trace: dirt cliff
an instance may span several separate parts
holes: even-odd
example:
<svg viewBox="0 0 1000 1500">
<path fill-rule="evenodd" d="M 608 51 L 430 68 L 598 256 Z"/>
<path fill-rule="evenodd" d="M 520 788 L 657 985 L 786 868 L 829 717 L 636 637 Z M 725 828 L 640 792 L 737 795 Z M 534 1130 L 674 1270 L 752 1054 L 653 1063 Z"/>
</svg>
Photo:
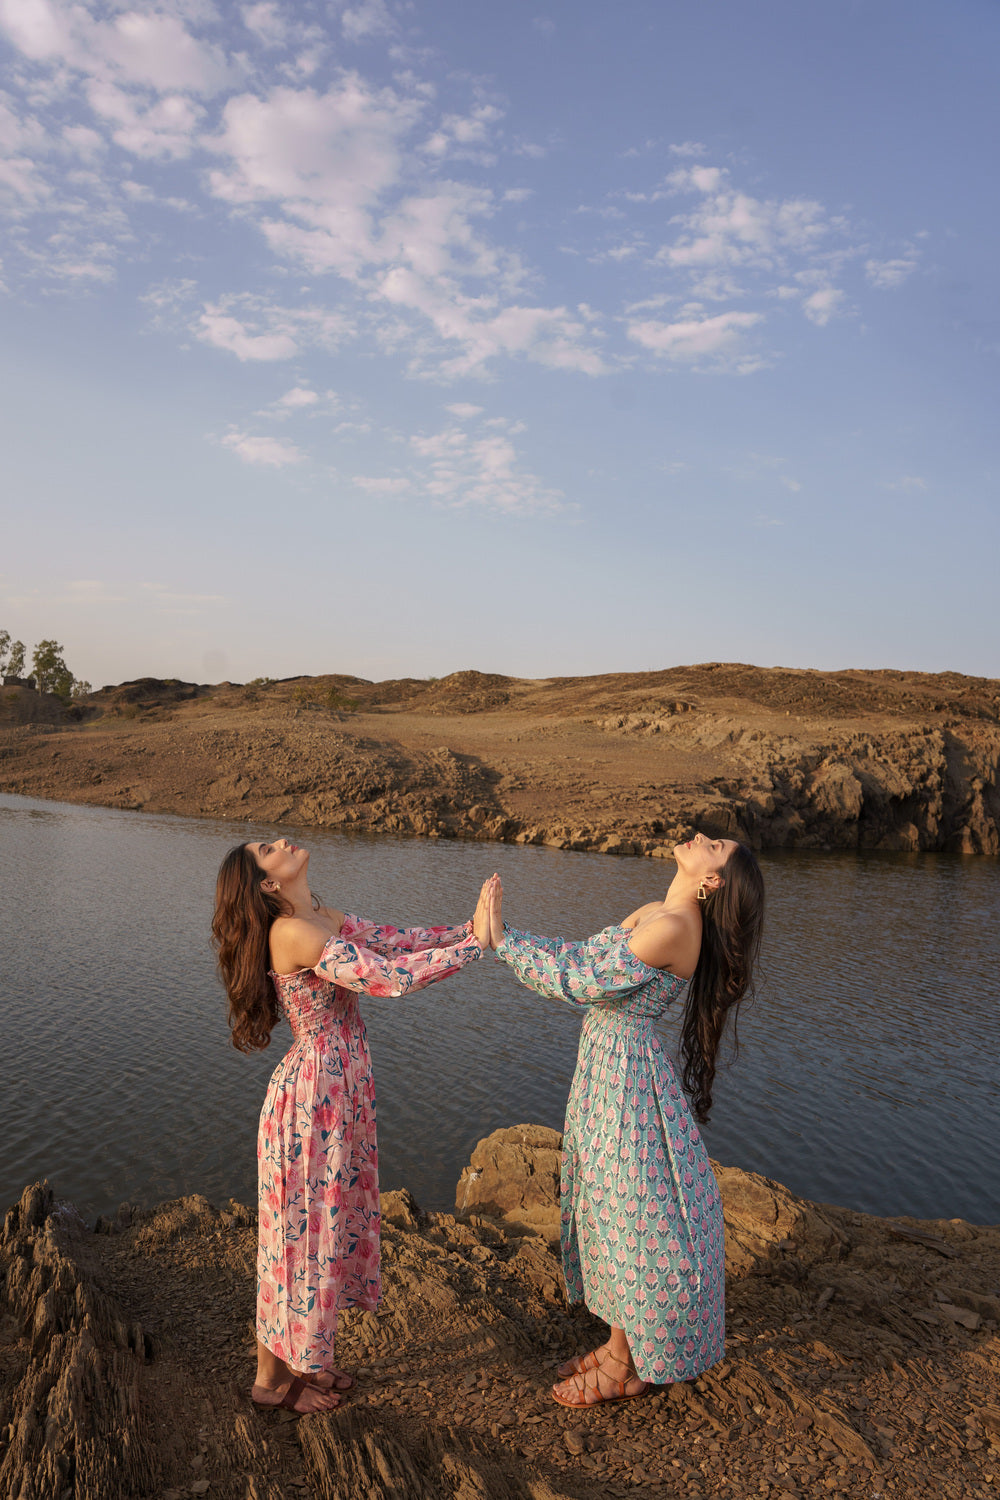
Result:
<svg viewBox="0 0 1000 1500">
<path fill-rule="evenodd" d="M 958 675 L 887 671 L 813 672 L 712 663 L 647 673 L 530 681 L 469 671 L 436 680 L 373 683 L 342 675 L 212 687 L 147 679 L 102 690 L 69 710 L 22 688 L 0 689 L 0 791 L 118 807 L 363 830 L 531 843 L 660 857 L 694 826 L 744 837 L 759 847 L 952 851 L 1000 855 L 1000 682 Z"/>
<path fill-rule="evenodd" d="M 1 1500 L 298 1500 L 592 1500 L 632 1496 L 639 1500 L 809 1500 L 813 1497 L 984 1500 L 1000 1487 L 1000 1229 L 956 1221 L 886 1220 L 804 1201 L 772 1181 L 731 1168 L 718 1168 L 726 1212 L 728 1343 L 725 1360 L 694 1383 L 662 1387 L 648 1398 L 575 1413 L 549 1399 L 557 1362 L 602 1340 L 604 1328 L 584 1310 L 567 1308 L 553 1239 L 556 1132 L 520 1125 L 481 1142 L 458 1190 L 465 1213 L 422 1215 L 406 1191 L 383 1195 L 383 1303 L 377 1312 L 343 1316 L 338 1361 L 358 1376 L 350 1401 L 340 1412 L 300 1420 L 251 1407 L 256 1215 L 235 1202 L 217 1210 L 197 1196 L 142 1210 L 127 1205 L 91 1230 L 43 1184 L 32 1185 L 7 1215 L 0 1244 L 0 1492 Z"/>
</svg>

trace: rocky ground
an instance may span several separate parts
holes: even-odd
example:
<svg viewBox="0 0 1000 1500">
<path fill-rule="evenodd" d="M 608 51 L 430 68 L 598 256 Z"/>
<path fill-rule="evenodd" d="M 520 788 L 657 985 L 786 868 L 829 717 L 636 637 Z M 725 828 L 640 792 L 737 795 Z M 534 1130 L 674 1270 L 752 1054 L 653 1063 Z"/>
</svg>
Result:
<svg viewBox="0 0 1000 1500">
<path fill-rule="evenodd" d="M 836 1497 L 987 1497 L 1000 1493 L 1000 1228 L 950 1221 L 885 1220 L 796 1199 L 777 1183 L 732 1169 L 718 1168 L 726 1208 L 728 1345 L 725 1361 L 695 1383 L 660 1388 L 649 1398 L 577 1414 L 548 1397 L 556 1362 L 602 1338 L 602 1324 L 564 1303 L 554 1241 L 558 1135 L 523 1125 L 482 1141 L 458 1186 L 456 1214 L 422 1215 L 406 1192 L 384 1195 L 384 1301 L 377 1314 L 345 1315 L 339 1348 L 342 1363 L 358 1373 L 350 1404 L 335 1414 L 301 1419 L 251 1408 L 255 1227 L 253 1210 L 192 1197 L 144 1211 L 127 1207 L 90 1230 L 42 1184 L 29 1187 L 7 1217 L 0 1247 L 0 1495 L 5 1500 L 300 1500 L 587 1500 L 604 1496 L 664 1500 Z"/>
<path fill-rule="evenodd" d="M 694 826 L 743 836 L 759 847 L 921 849 L 1000 855 L 1000 681 L 898 671 L 819 672 L 712 663 L 648 673 L 530 681 L 469 671 L 438 680 L 372 683 L 340 675 L 211 687 L 147 679 L 102 690 L 69 709 L 24 687 L 0 688 L 0 791 L 108 806 L 358 830 L 509 841 L 624 854 L 663 855 Z"/>
</svg>

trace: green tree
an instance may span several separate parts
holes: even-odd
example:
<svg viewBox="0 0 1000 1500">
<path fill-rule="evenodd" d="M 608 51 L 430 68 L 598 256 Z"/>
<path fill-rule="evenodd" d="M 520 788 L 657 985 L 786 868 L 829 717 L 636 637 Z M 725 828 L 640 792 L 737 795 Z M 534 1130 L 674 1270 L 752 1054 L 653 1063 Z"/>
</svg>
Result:
<svg viewBox="0 0 1000 1500">
<path fill-rule="evenodd" d="M 54 640 L 43 640 L 35 646 L 32 657 L 32 671 L 35 678 L 37 691 L 41 693 L 48 692 L 68 701 L 72 694 L 74 678 L 63 658 L 63 647 Z"/>
<path fill-rule="evenodd" d="M 0 678 L 7 675 L 20 677 L 24 675 L 25 657 L 25 648 L 22 642 L 16 640 L 12 641 L 9 632 L 0 629 Z"/>
</svg>

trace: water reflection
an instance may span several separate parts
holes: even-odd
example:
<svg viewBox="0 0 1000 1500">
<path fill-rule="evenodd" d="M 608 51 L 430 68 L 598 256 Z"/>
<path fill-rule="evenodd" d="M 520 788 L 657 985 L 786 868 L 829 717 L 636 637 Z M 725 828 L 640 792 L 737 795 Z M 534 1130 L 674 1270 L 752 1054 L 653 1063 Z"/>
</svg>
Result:
<svg viewBox="0 0 1000 1500">
<path fill-rule="evenodd" d="M 192 1191 L 254 1199 L 256 1112 L 287 1032 L 266 1053 L 244 1058 L 231 1047 L 207 938 L 212 892 L 220 855 L 237 839 L 270 836 L 274 828 L 87 809 L 0 795 L 0 897 L 6 917 L 0 1058 L 7 1084 L 0 1163 L 0 1207 L 41 1174 L 90 1215 L 127 1199 L 147 1203 Z M 719 1074 L 709 1146 L 720 1159 L 758 1170 L 811 1197 L 875 1211 L 1000 1221 L 1000 1166 L 992 1149 L 1000 1124 L 1000 1095 L 994 1063 L 1000 1038 L 998 903 L 1000 870 L 994 862 L 937 856 L 770 855 L 766 862 L 769 908 L 761 992 L 742 1019 L 740 1059 Z M 405 1000 L 363 1001 L 375 1061 L 383 1186 L 408 1185 L 427 1207 L 450 1207 L 456 1179 L 476 1140 L 498 1126 L 532 1120 L 559 1126 L 575 1055 L 579 1015 L 519 988 L 504 967 L 487 961 Z M 671 869 L 654 862 L 500 846 L 363 838 L 288 828 L 280 830 L 312 848 L 312 882 L 328 902 L 397 923 L 464 919 L 484 874 L 501 870 L 510 920 L 554 935 L 583 936 L 661 893 Z"/>
</svg>

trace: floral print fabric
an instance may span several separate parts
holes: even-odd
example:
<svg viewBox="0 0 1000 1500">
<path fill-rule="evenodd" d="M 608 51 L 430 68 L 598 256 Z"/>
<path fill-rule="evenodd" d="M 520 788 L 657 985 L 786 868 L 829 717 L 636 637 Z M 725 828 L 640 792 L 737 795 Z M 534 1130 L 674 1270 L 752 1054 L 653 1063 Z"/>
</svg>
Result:
<svg viewBox="0 0 1000 1500">
<path fill-rule="evenodd" d="M 272 976 L 280 1008 L 292 1028 L 294 1043 L 273 1073 L 261 1113 L 258 1137 L 259 1220 L 257 1334 L 264 1346 L 295 1369 L 314 1373 L 332 1366 L 338 1311 L 350 1305 L 372 1310 L 379 1301 L 379 1203 L 375 1097 L 370 1054 L 356 994 L 399 996 L 447 977 L 483 953 L 470 926 L 399 930 L 346 915 L 340 935 L 328 940 L 316 969 Z"/>
<path fill-rule="evenodd" d="M 720 1360 L 724 1351 L 724 1234 L 721 1198 L 700 1133 L 651 1024 L 681 993 L 685 980 L 648 966 L 630 951 L 628 929 L 612 925 L 583 942 L 568 944 L 508 928 L 496 954 L 535 992 L 585 1008 L 577 1064 L 567 1105 L 562 1162 L 562 1260 L 568 1295 L 608 1322 L 625 1330 L 638 1376 L 658 1384 L 690 1379 Z"/>
</svg>

